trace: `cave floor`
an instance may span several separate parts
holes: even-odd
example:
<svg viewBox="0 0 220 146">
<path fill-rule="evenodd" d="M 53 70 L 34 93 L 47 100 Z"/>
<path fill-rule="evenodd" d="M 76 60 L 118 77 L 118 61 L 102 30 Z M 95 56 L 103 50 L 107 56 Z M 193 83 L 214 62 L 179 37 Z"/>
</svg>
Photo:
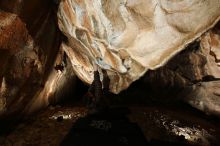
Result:
<svg viewBox="0 0 220 146">
<path fill-rule="evenodd" d="M 214 145 L 218 145 L 218 138 L 220 138 L 220 124 L 219 120 L 212 117 L 207 116 L 200 113 L 194 112 L 190 109 L 183 109 L 183 107 L 177 106 L 176 107 L 158 106 L 129 105 L 127 109 L 130 111 L 127 115 L 129 122 L 136 123 L 139 127 L 145 137 L 146 143 L 149 145 L 164 145 L 164 143 L 168 143 L 168 145 Z M 3 146 L 58 146 L 69 132 L 76 121 L 87 116 L 88 110 L 82 105 L 76 105 L 72 106 L 66 105 L 60 106 L 51 106 L 35 115 L 27 118 L 15 126 L 15 128 L 8 133 L 0 136 L 0 145 Z"/>
</svg>

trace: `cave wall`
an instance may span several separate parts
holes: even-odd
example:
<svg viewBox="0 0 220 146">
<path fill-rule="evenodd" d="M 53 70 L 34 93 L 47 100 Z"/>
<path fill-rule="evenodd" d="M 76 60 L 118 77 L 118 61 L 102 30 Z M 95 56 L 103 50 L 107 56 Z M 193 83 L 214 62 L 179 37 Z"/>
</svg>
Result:
<svg viewBox="0 0 220 146">
<path fill-rule="evenodd" d="M 49 104 L 49 98 L 54 96 L 54 91 L 59 85 L 53 85 L 53 88 L 46 87 L 45 84 L 49 84 L 54 81 L 54 80 L 58 75 L 54 69 L 54 65 L 56 62 L 56 58 L 58 63 L 63 54 L 59 50 L 60 42 L 62 37 L 57 25 L 57 20 L 56 13 L 57 5 L 51 0 L 46 1 L 44 0 L 35 0 L 31 1 L 27 0 L 9 0 L 5 1 L 0 1 L 0 27 L 1 25 L 0 38 L 0 86 L 0 115 L 5 116 L 13 115 L 17 113 L 21 114 L 31 112 L 46 106 Z M 51 93 L 47 93 L 49 89 Z M 62 75 L 59 76 L 62 80 Z"/>
</svg>

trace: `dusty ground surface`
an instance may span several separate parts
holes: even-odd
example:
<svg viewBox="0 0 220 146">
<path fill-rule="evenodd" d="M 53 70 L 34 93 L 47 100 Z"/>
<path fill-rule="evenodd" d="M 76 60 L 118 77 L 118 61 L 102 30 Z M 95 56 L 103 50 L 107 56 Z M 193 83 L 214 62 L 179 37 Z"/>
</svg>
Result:
<svg viewBox="0 0 220 146">
<path fill-rule="evenodd" d="M 80 117 L 84 116 L 86 109 L 82 107 L 73 107 L 75 108 L 67 107 L 49 107 L 49 108 L 32 117 L 32 118 L 27 119 L 16 127 L 12 132 L 7 135 L 1 137 L 0 140 L 0 145 L 7 146 L 13 146 L 11 145 L 18 146 L 49 146 L 47 145 L 54 146 L 59 145 L 59 144 L 62 140 L 63 137 L 67 134 L 73 123 L 75 121 Z M 60 115 L 68 117 L 67 120 L 62 120 L 64 121 L 60 122 L 59 121 L 55 119 L 60 116 Z"/>
<path fill-rule="evenodd" d="M 161 144 L 165 142 L 176 142 L 185 144 L 190 145 L 218 145 L 218 138 L 220 138 L 220 126 L 219 119 L 217 119 L 203 115 L 194 111 L 188 107 L 180 107 L 178 104 L 176 107 L 158 106 L 160 105 L 150 106 L 145 106 L 129 105 L 130 113 L 128 116 L 130 121 L 137 123 L 143 132 L 148 143 L 152 145 L 156 145 Z M 30 118 L 25 119 L 24 122 L 19 123 L 17 126 L 8 133 L 0 135 L 0 145 L 3 146 L 58 146 L 70 130 L 72 126 L 78 119 L 83 117 L 87 115 L 88 110 L 84 106 L 80 105 L 76 105 L 72 106 L 63 105 L 63 106 L 48 107 L 47 109 L 40 112 L 34 116 Z"/>
</svg>

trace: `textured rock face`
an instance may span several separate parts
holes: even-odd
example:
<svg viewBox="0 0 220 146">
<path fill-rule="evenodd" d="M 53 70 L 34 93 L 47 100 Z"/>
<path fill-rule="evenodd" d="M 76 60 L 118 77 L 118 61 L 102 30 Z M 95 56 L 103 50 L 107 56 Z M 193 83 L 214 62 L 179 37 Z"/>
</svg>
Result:
<svg viewBox="0 0 220 146">
<path fill-rule="evenodd" d="M 25 46 L 24 45 L 27 41 L 28 37 L 28 33 L 26 29 L 26 26 L 22 22 L 16 15 L 8 13 L 1 13 L 0 18 L 0 26 L 1 30 L 0 31 L 1 35 L 0 46 L 1 49 L 8 49 L 15 52 L 15 51 L 21 47 Z"/>
<path fill-rule="evenodd" d="M 0 15 L 1 19 L 0 22 L 1 30 L 0 35 L 1 33 L 0 42 L 1 61 L 0 65 L 1 69 L 0 73 L 1 83 L 0 94 L 0 98 L 2 105 L 2 107 L 0 104 L 2 111 L 5 107 L 6 105 L 6 98 L 13 98 L 9 96 L 15 96 L 16 92 L 16 87 L 20 86 L 24 83 L 24 79 L 30 76 L 30 66 L 35 64 L 32 60 L 37 60 L 36 56 L 31 50 L 31 45 L 33 45 L 33 41 L 31 37 L 29 35 L 25 25 L 16 14 L 1 12 Z M 24 54 L 30 54 L 25 56 L 24 55 Z M 10 87 L 8 86 L 13 86 L 14 83 L 14 87 Z M 21 49 L 26 48 L 23 50 Z M 11 65 L 8 64 L 10 63 Z"/>
<path fill-rule="evenodd" d="M 183 91 L 186 96 L 185 101 L 192 105 L 192 106 L 201 110 L 207 113 L 208 114 L 213 114 L 219 116 L 220 116 L 220 63 L 219 65 L 220 61 L 219 59 L 220 55 L 220 27 L 217 25 L 213 30 L 205 34 L 201 39 L 201 47 L 200 52 L 197 53 L 201 55 L 200 59 L 202 58 L 205 60 L 204 65 L 200 67 L 194 68 L 195 72 L 193 75 L 197 77 L 196 80 L 200 82 L 194 84 L 190 87 L 188 87 L 184 90 Z M 188 90 L 190 92 L 185 92 Z"/>
<path fill-rule="evenodd" d="M 166 65 L 157 70 L 153 71 L 149 71 L 144 77 L 144 82 L 150 86 L 156 91 L 160 90 L 168 90 L 168 97 L 172 91 L 176 91 L 178 94 L 180 99 L 188 103 L 194 107 L 209 114 L 220 116 L 220 68 L 219 64 L 220 46 L 220 27 L 218 23 L 212 30 L 202 35 L 200 39 L 187 47 L 187 49 L 180 53 L 169 61 Z M 176 93 L 175 97 L 176 99 L 177 95 Z"/>
<path fill-rule="evenodd" d="M 107 1 L 95 0 L 88 1 L 84 0 L 80 1 L 76 0 L 62 0 L 60 4 L 58 15 L 59 21 L 59 26 L 61 30 L 68 38 L 68 42 L 63 43 L 62 47 L 70 58 L 74 70 L 80 79 L 90 84 L 93 79 L 93 70 L 92 63 L 96 63 L 103 69 L 107 70 L 111 80 L 110 87 L 113 92 L 117 93 L 126 88 L 133 82 L 142 76 L 149 69 L 153 70 L 165 64 L 173 56 L 185 48 L 185 46 L 200 36 L 214 25 L 220 18 L 220 0 L 208 0 L 204 1 L 196 0 L 192 1 L 188 0 L 175 1 L 167 0 L 116 0 L 118 1 L 111 0 Z"/>
<path fill-rule="evenodd" d="M 3 51 L 5 51 L 5 55 L 2 55 L 2 60 L 4 60 L 1 71 L 0 99 L 4 102 L 1 113 L 7 111 L 12 112 L 18 110 L 24 109 L 31 99 L 27 97 L 33 97 L 42 81 L 41 77 L 43 72 L 42 62 L 40 60 L 38 52 L 39 50 L 35 47 L 33 39 L 29 34 L 24 23 L 20 19 L 17 15 L 11 13 L 7 13 L 1 12 L 1 13 L 5 18 L 1 20 L 1 24 L 8 23 L 1 27 L 4 31 L 1 32 L 1 40 L 3 40 L 2 44 Z"/>
<path fill-rule="evenodd" d="M 70 86 L 72 87 L 74 79 L 74 75 L 71 66 L 67 64 L 70 61 L 63 56 L 65 56 L 63 51 L 59 49 L 61 36 L 57 26 L 56 16 L 56 12 L 52 1 L 36 0 L 31 1 L 27 0 L 11 0 L 7 1 L 0 1 L 0 80 L 0 118 L 14 115 L 18 116 L 32 112 L 44 107 L 51 103 L 55 102 L 66 89 Z M 63 64 L 64 68 L 62 71 L 53 69 L 57 64 Z"/>
</svg>

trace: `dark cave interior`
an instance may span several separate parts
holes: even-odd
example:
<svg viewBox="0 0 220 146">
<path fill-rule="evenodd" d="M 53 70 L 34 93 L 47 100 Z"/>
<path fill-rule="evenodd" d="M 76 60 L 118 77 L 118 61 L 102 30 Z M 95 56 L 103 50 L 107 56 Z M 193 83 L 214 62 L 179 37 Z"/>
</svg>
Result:
<svg viewBox="0 0 220 146">
<path fill-rule="evenodd" d="M 87 107 L 84 99 L 87 94 L 89 86 L 83 83 L 80 79 L 76 78 L 68 85 L 64 92 L 59 93 L 61 96 L 48 99 L 50 104 L 30 114 L 24 114 L 23 110 L 32 96 L 28 95 L 26 99 L 9 99 L 9 103 L 8 107 L 11 111 L 0 116 L 0 146 L 59 146 L 78 146 L 103 145 L 110 146 L 114 145 L 131 146 L 137 145 L 138 146 L 147 145 L 151 146 L 162 145 L 181 145 L 198 146 L 203 145 L 212 146 L 219 145 L 220 131 L 220 121 L 219 117 L 207 114 L 191 106 L 182 100 L 181 94 L 184 90 L 178 79 L 176 83 L 166 81 L 171 76 L 169 70 L 179 67 L 172 65 L 176 63 L 170 61 L 169 65 L 158 69 L 157 71 L 150 71 L 144 76 L 135 82 L 127 89 L 123 91 L 118 95 L 110 93 L 107 98 L 109 107 L 101 111 L 92 114 Z M 17 14 L 25 24 L 29 34 L 32 38 L 36 46 L 43 48 L 39 54 L 46 54 L 48 57 L 44 63 L 47 67 L 42 78 L 42 83 L 46 83 L 50 73 L 55 70 L 53 64 L 59 50 L 60 42 L 66 40 L 57 27 L 56 9 L 59 1 L 49 0 L 51 1 L 39 0 L 8 0 L 6 1 L 0 1 L 0 10 Z M 11 66 L 10 61 L 11 56 L 13 56 L 18 52 L 13 47 L 20 47 L 19 39 L 15 39 L 6 46 L 10 49 L 0 49 L 0 82 L 2 82 L 2 77 L 7 71 L 6 66 Z M 27 91 L 35 92 L 35 84 L 29 84 L 35 75 L 28 77 L 28 81 L 22 84 L 22 93 Z M 166 75 L 164 80 L 160 80 L 162 75 L 157 72 L 162 72 Z M 187 55 L 187 49 L 179 54 Z M 181 65 L 185 63 L 183 60 L 179 59 Z M 193 46 L 193 51 L 196 52 L 197 47 Z M 156 74 L 155 78 L 151 78 L 151 76 Z M 2 42 L 0 38 L 0 48 Z M 17 105 L 17 101 L 22 102 Z"/>
</svg>

